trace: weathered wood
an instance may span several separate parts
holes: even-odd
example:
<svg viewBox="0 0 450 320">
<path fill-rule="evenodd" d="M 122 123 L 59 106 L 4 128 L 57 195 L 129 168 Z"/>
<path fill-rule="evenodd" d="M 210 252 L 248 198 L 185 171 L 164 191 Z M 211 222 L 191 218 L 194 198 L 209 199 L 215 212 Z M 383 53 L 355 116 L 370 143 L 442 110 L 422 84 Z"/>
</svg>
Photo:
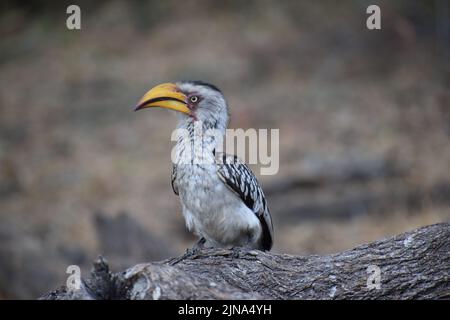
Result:
<svg viewBox="0 0 450 320">
<path fill-rule="evenodd" d="M 106 262 L 101 259 L 95 263 L 91 278 L 85 281 L 80 290 L 72 291 L 62 288 L 44 295 L 42 299 L 255 299 L 425 299 L 450 299 L 450 223 L 442 223 L 425 227 L 397 236 L 358 247 L 354 249 L 331 255 L 302 257 L 284 254 L 267 253 L 259 251 L 208 249 L 159 262 L 139 264 L 121 273 L 110 273 Z M 380 271 L 379 289 L 374 285 L 368 288 L 377 266 Z"/>
</svg>

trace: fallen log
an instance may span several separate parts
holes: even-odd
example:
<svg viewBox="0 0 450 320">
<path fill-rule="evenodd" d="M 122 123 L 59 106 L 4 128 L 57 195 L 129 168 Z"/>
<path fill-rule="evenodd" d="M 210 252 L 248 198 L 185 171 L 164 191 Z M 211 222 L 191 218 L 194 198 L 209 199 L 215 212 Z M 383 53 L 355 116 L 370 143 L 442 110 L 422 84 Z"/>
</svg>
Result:
<svg viewBox="0 0 450 320">
<path fill-rule="evenodd" d="M 114 273 L 110 272 L 106 261 L 101 257 L 96 261 L 90 278 L 83 280 L 79 289 L 70 289 L 65 286 L 44 295 L 41 299 L 450 299 L 450 223 L 441 223 L 422 228 L 387 239 L 364 245 L 339 253 L 322 256 L 295 256 L 291 255 L 240 249 L 206 249 L 195 252 L 188 252 L 183 256 L 162 261 L 139 264 L 122 272 Z"/>
</svg>

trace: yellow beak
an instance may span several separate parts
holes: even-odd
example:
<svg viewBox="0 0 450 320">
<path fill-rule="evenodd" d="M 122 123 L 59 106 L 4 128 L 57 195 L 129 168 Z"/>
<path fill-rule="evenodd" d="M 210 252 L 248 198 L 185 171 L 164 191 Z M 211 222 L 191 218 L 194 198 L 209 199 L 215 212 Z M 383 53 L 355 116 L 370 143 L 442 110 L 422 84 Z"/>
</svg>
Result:
<svg viewBox="0 0 450 320">
<path fill-rule="evenodd" d="M 187 106 L 186 100 L 186 96 L 181 92 L 175 84 L 171 83 L 163 83 L 153 88 L 146 93 L 140 100 L 135 108 L 135 111 L 140 110 L 146 108 L 154 107 L 158 107 L 170 109 L 188 114 L 190 113 L 190 109 Z"/>
</svg>

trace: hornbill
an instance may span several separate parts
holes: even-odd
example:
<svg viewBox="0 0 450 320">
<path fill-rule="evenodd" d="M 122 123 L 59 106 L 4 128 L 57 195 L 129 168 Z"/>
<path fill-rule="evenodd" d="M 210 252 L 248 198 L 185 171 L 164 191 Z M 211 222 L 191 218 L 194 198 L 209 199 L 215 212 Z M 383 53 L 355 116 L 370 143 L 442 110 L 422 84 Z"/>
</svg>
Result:
<svg viewBox="0 0 450 320">
<path fill-rule="evenodd" d="M 263 250 L 270 250 L 273 242 L 273 225 L 265 196 L 256 178 L 247 165 L 234 156 L 216 151 L 221 136 L 225 135 L 229 120 L 228 106 L 222 93 L 216 86 L 200 81 L 181 81 L 174 83 L 165 83 L 158 85 L 147 92 L 138 103 L 135 110 L 153 107 L 160 107 L 175 110 L 178 117 L 178 128 L 187 134 L 178 134 L 173 158 L 172 187 L 175 194 L 179 196 L 187 228 L 201 238 L 195 247 L 244 247 Z M 206 134 L 212 130 L 220 134 Z M 198 126 L 202 130 L 195 130 Z"/>
</svg>

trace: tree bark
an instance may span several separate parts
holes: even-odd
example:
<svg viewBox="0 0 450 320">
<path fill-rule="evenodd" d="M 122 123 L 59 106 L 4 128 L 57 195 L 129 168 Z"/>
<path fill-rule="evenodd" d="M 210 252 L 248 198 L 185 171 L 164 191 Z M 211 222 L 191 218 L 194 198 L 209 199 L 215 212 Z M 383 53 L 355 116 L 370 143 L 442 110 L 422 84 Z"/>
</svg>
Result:
<svg viewBox="0 0 450 320">
<path fill-rule="evenodd" d="M 221 249 L 206 249 L 163 261 L 139 264 L 120 273 L 111 273 L 105 260 L 101 257 L 96 261 L 90 278 L 83 281 L 79 290 L 70 290 L 64 287 L 44 295 L 41 299 L 446 299 L 450 298 L 450 223 L 441 223 L 422 228 L 384 240 L 360 246 L 354 249 L 335 254 L 322 256 L 297 256 L 240 249 L 229 250 Z"/>
</svg>

